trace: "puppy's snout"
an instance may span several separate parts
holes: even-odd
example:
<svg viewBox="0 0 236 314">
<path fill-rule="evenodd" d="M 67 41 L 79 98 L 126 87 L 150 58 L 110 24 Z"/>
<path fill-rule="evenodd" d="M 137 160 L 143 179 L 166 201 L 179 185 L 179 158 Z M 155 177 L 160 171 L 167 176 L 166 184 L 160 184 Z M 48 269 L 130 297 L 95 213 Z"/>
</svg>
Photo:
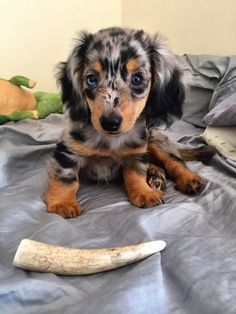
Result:
<svg viewBox="0 0 236 314">
<path fill-rule="evenodd" d="M 100 119 L 100 122 L 102 127 L 105 131 L 114 132 L 118 130 L 120 126 L 123 118 L 118 115 L 112 115 L 107 117 L 106 116 L 102 116 Z"/>
</svg>

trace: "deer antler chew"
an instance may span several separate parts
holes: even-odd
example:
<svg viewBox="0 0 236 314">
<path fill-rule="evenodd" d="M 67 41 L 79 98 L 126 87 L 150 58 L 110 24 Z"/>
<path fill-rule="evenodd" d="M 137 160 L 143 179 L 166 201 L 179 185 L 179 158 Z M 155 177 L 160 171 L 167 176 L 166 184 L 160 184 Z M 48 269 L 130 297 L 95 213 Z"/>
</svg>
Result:
<svg viewBox="0 0 236 314">
<path fill-rule="evenodd" d="M 41 272 L 50 272 L 62 275 L 83 275 L 106 271 L 136 262 L 164 249 L 166 245 L 166 242 L 160 240 L 147 242 L 129 246 L 112 248 L 90 249 L 82 249 L 63 247 L 53 245 L 39 242 L 27 239 L 23 239 L 18 248 L 14 258 L 13 265 L 26 270 Z"/>
</svg>

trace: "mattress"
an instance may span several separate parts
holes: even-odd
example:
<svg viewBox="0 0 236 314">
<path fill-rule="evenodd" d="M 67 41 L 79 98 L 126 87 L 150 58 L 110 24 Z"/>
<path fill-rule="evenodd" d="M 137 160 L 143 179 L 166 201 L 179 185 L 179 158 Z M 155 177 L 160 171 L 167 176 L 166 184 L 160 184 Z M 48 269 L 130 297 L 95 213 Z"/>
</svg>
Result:
<svg viewBox="0 0 236 314">
<path fill-rule="evenodd" d="M 208 165 L 196 161 L 187 163 L 189 167 L 207 179 L 207 186 L 198 196 L 187 196 L 176 190 L 172 182 L 168 180 L 165 204 L 147 209 L 136 208 L 129 203 L 122 183 L 96 184 L 82 182 L 77 196 L 84 211 L 82 215 L 73 219 L 64 219 L 57 215 L 47 213 L 44 201 L 44 194 L 48 184 L 47 161 L 56 145 L 62 131 L 63 115 L 53 114 L 42 121 L 26 120 L 15 123 L 8 123 L 0 127 L 0 313 L 15 313 L 20 314 L 35 313 L 68 313 L 99 314 L 122 313 L 131 314 L 146 313 L 172 314 L 197 313 L 236 313 L 236 184 L 235 176 L 217 154 Z M 73 248 L 96 248 L 128 245 L 153 240 L 164 240 L 167 244 L 165 250 L 136 263 L 110 271 L 84 276 L 61 276 L 50 273 L 41 273 L 26 271 L 13 266 L 12 261 L 20 241 L 25 238 Z M 168 131 L 164 131 L 171 139 L 180 145 L 197 146 L 203 143 L 198 136 L 203 133 L 203 129 L 182 120 L 175 123 Z"/>
</svg>

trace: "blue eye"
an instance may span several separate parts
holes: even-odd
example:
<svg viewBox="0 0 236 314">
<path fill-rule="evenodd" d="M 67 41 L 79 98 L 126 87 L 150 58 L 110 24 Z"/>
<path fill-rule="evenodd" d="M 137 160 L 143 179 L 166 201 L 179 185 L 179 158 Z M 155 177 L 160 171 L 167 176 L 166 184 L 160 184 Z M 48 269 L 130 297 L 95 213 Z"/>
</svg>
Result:
<svg viewBox="0 0 236 314">
<path fill-rule="evenodd" d="M 97 77 L 94 75 L 88 75 L 87 78 L 87 85 L 90 87 L 96 87 L 98 83 Z"/>
<path fill-rule="evenodd" d="M 138 73 L 134 73 L 136 74 L 132 74 L 131 79 L 131 81 L 132 85 L 136 86 L 140 86 L 143 82 L 143 78 L 142 74 Z"/>
</svg>

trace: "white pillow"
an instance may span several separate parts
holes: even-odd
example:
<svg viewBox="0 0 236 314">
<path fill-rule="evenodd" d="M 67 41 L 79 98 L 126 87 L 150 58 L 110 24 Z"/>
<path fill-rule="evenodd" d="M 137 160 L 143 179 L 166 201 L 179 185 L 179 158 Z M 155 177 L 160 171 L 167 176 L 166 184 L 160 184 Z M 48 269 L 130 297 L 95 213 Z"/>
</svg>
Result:
<svg viewBox="0 0 236 314">
<path fill-rule="evenodd" d="M 201 136 L 207 144 L 215 146 L 219 153 L 226 158 L 232 160 L 236 162 L 236 126 L 220 127 L 216 127 L 208 126 L 205 130 L 203 134 Z"/>
</svg>

